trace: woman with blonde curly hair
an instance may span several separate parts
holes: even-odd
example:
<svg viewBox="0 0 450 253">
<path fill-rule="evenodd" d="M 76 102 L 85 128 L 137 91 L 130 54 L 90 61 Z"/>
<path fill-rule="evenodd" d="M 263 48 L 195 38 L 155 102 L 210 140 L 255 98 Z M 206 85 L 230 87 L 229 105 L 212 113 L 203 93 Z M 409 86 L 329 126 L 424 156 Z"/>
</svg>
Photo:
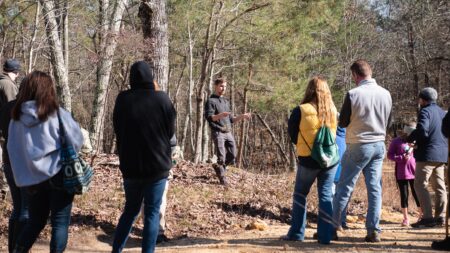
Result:
<svg viewBox="0 0 450 253">
<path fill-rule="evenodd" d="M 288 131 L 292 142 L 297 146 L 298 163 L 298 167 L 293 198 L 292 219 L 291 226 L 287 235 L 281 238 L 285 240 L 303 241 L 305 234 L 306 216 L 307 210 L 306 199 L 312 185 L 317 178 L 319 205 L 317 233 L 318 242 L 322 244 L 329 244 L 334 234 L 334 228 L 332 222 L 332 186 L 338 163 L 332 165 L 323 169 L 311 156 L 311 150 L 316 136 L 320 128 L 324 125 L 331 129 L 331 131 L 335 137 L 337 125 L 337 111 L 332 99 L 331 92 L 325 79 L 321 77 L 317 76 L 310 80 L 305 91 L 305 95 L 300 105 L 293 110 L 288 121 Z"/>
</svg>

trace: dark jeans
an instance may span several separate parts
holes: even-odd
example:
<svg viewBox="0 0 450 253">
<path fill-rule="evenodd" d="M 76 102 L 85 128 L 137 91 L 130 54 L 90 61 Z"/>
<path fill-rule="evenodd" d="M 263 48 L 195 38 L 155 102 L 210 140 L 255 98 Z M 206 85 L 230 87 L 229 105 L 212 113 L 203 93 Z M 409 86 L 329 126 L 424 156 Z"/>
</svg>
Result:
<svg viewBox="0 0 450 253">
<path fill-rule="evenodd" d="M 124 179 L 125 200 L 126 199 L 124 210 L 119 220 L 115 233 L 112 252 L 121 252 L 125 245 L 134 222 L 139 212 L 143 201 L 144 203 L 144 225 L 142 245 L 142 253 L 150 253 L 154 252 L 159 228 L 159 211 L 167 179 L 165 178 L 154 182 L 147 182 L 146 180 L 136 179 Z"/>
<path fill-rule="evenodd" d="M 408 186 L 409 185 L 417 207 L 420 207 L 419 201 L 414 188 L 414 179 L 410 179 L 412 180 L 397 180 L 397 183 L 399 188 L 401 200 L 401 207 L 403 208 L 407 208 L 408 206 L 408 199 L 409 195 Z"/>
<path fill-rule="evenodd" d="M 29 221 L 26 225 L 16 244 L 16 252 L 28 252 L 32 246 L 42 230 L 45 227 L 49 214 L 52 228 L 50 246 L 50 253 L 62 252 L 65 250 L 68 238 L 68 228 L 70 220 L 72 204 L 74 196 L 63 191 L 52 189 L 48 180 L 45 182 L 25 188 L 27 191 L 29 199 Z"/>
<path fill-rule="evenodd" d="M 223 133 L 219 131 L 214 131 L 213 129 L 212 134 L 213 140 L 216 148 L 216 152 L 218 159 L 217 163 L 220 165 L 225 165 L 233 164 L 235 163 L 236 151 L 236 145 L 235 140 L 231 132 Z"/>
<path fill-rule="evenodd" d="M 27 222 L 29 217 L 28 212 L 28 198 L 26 192 L 22 188 L 18 188 L 15 183 L 10 164 L 5 163 L 3 166 L 5 177 L 11 193 L 13 207 L 11 215 L 9 219 L 8 232 L 8 251 L 12 252 L 16 243 L 18 237 L 21 233 Z"/>
</svg>

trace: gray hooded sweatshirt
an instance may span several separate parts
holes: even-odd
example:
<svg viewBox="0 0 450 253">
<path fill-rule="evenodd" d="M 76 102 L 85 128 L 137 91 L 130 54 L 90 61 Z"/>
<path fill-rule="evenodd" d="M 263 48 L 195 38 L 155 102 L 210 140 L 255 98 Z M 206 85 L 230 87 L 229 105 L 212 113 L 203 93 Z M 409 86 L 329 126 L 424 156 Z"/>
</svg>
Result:
<svg viewBox="0 0 450 253">
<path fill-rule="evenodd" d="M 19 121 L 11 120 L 8 131 L 9 135 L 7 147 L 15 181 L 18 187 L 36 185 L 49 179 L 59 172 L 61 168 L 60 162 L 60 148 L 59 121 L 56 113 L 50 115 L 46 121 L 40 121 L 37 115 L 37 109 L 35 101 L 27 101 L 21 106 L 22 114 Z M 60 107 L 59 111 L 65 130 L 67 137 L 66 139 L 68 143 L 72 144 L 77 152 L 80 150 L 83 142 L 82 134 L 79 126 L 74 120 L 69 112 Z"/>
</svg>

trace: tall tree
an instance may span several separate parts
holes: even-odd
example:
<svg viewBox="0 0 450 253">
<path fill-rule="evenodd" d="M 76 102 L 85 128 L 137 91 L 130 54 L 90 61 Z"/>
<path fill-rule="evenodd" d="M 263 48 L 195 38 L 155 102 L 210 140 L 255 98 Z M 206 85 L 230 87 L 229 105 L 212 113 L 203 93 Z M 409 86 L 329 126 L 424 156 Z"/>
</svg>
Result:
<svg viewBox="0 0 450 253">
<path fill-rule="evenodd" d="M 51 62 L 57 87 L 57 92 L 60 98 L 63 107 L 69 111 L 71 111 L 71 94 L 69 85 L 67 65 L 64 56 L 64 51 L 60 34 L 62 34 L 62 28 L 57 21 L 57 17 L 56 13 L 57 11 L 55 7 L 56 6 L 55 1 L 47 0 L 39 0 L 43 8 L 43 13 L 46 25 L 47 40 L 50 46 L 50 50 Z M 59 12 L 68 12 L 67 8 L 65 8 Z"/>
<path fill-rule="evenodd" d="M 166 91 L 168 86 L 169 62 L 169 53 L 168 30 L 166 8 L 166 0 L 142 0 L 139 7 L 139 14 L 142 24 L 142 29 L 145 41 L 148 46 L 148 51 L 145 56 L 145 60 L 149 62 L 154 69 L 155 78 L 162 90 Z"/>
<path fill-rule="evenodd" d="M 102 135 L 106 101 L 107 91 L 109 85 L 114 55 L 117 44 L 117 38 L 121 26 L 123 13 L 125 9 L 129 4 L 129 0 L 118 0 L 115 4 L 112 10 L 110 10 L 110 0 L 99 0 L 100 8 L 99 21 L 100 25 L 99 44 L 99 60 L 97 66 L 97 82 L 95 92 L 91 122 L 91 131 L 90 136 L 92 144 L 96 150 L 101 150 L 101 135 Z"/>
</svg>

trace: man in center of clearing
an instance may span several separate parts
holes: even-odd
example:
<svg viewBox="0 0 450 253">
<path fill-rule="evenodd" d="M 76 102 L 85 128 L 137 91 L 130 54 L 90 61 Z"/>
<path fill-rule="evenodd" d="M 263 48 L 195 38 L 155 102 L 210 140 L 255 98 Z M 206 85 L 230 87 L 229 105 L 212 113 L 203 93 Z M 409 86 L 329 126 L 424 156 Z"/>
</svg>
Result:
<svg viewBox="0 0 450 253">
<path fill-rule="evenodd" d="M 216 164 L 213 165 L 217 176 L 219 179 L 221 184 L 227 186 L 227 181 L 225 177 L 226 166 L 235 163 L 236 149 L 235 141 L 231 131 L 232 129 L 231 124 L 235 123 L 243 119 L 249 119 L 252 115 L 249 113 L 245 113 L 237 116 L 233 116 L 230 109 L 229 100 L 222 96 L 226 93 L 227 83 L 225 78 L 219 78 L 214 81 L 214 93 L 210 96 L 205 105 L 205 117 L 208 122 L 211 129 L 213 139 L 216 149 L 216 154 L 218 159 Z"/>
</svg>

